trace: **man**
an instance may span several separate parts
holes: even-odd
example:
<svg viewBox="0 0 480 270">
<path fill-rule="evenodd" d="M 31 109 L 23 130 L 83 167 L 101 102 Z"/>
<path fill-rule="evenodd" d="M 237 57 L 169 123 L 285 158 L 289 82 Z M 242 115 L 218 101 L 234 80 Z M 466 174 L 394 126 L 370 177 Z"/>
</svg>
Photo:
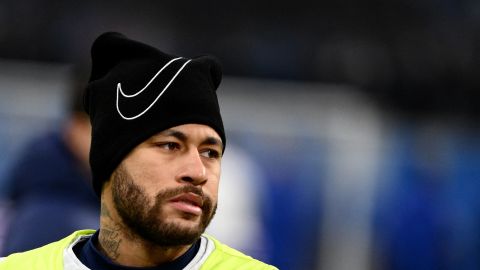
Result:
<svg viewBox="0 0 480 270">
<path fill-rule="evenodd" d="M 212 237 L 202 234 L 214 215 L 216 207 L 222 154 L 225 148 L 226 139 L 215 90 L 221 82 L 221 70 L 216 61 L 208 56 L 191 59 L 171 56 L 143 43 L 131 40 L 118 33 L 104 33 L 92 45 L 92 71 L 85 95 L 85 106 L 92 124 L 92 139 L 90 158 L 94 189 L 101 199 L 100 229 L 96 232 L 90 230 L 78 231 L 64 239 L 29 252 L 13 254 L 0 261 L 0 269 L 128 269 L 132 267 L 150 269 L 276 269 L 226 246 Z"/>
</svg>

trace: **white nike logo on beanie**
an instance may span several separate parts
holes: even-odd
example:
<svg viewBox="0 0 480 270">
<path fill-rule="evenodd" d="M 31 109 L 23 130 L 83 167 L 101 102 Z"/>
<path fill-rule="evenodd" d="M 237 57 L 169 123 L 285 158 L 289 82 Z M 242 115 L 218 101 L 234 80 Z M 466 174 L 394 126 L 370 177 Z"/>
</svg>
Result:
<svg viewBox="0 0 480 270">
<path fill-rule="evenodd" d="M 143 88 L 136 93 L 129 95 L 124 93 L 121 87 L 121 83 L 117 84 L 116 107 L 117 111 L 122 118 L 126 120 L 133 120 L 141 116 L 147 112 L 159 99 L 168 88 L 175 79 L 185 67 L 191 60 L 186 61 L 179 69 L 151 104 L 144 110 L 140 113 L 136 115 L 132 116 L 125 116 L 121 111 L 119 107 L 119 103 L 120 95 L 124 98 L 128 99 L 133 98 L 137 96 L 147 89 L 150 84 L 154 81 L 159 74 L 172 63 L 181 59 L 184 57 L 179 57 L 171 60 L 161 68 Z"/>
</svg>

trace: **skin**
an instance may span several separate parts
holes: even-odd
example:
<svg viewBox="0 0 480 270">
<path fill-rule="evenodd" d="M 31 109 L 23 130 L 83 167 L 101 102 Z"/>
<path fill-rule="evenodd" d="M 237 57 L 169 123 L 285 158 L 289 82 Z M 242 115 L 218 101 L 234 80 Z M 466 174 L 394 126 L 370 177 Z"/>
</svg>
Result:
<svg viewBox="0 0 480 270">
<path fill-rule="evenodd" d="M 209 126 L 197 124 L 187 124 L 170 128 L 153 136 L 134 148 L 118 167 L 103 187 L 101 197 L 101 210 L 99 240 L 96 247 L 113 261 L 121 265 L 135 267 L 157 266 L 174 260 L 186 252 L 198 238 L 213 217 L 218 198 L 218 188 L 220 176 L 221 158 L 223 147 L 219 135 Z M 143 234 L 134 228 L 140 222 L 153 219 L 153 233 L 168 226 L 180 236 L 185 232 L 192 232 L 193 238 L 180 240 L 174 238 L 166 242 L 157 237 L 150 237 L 150 234 Z M 184 196 L 203 202 L 203 206 L 195 205 Z M 129 213 L 133 215 L 141 213 L 141 217 L 133 217 L 128 221 Z M 180 200 L 174 199 L 180 196 Z"/>
</svg>

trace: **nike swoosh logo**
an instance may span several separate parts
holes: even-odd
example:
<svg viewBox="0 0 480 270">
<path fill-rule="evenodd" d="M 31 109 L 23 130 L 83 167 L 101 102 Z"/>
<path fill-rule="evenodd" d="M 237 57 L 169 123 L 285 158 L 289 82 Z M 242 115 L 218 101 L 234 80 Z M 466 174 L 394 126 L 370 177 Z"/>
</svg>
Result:
<svg viewBox="0 0 480 270">
<path fill-rule="evenodd" d="M 119 107 L 119 102 L 120 94 L 124 98 L 128 99 L 133 98 L 137 96 L 147 89 L 150 84 L 156 79 L 156 77 L 160 75 L 164 69 L 174 62 L 185 58 L 179 57 L 171 60 L 161 68 L 143 88 L 137 92 L 133 94 L 129 95 L 124 93 L 121 86 L 121 82 L 117 84 L 116 105 L 117 111 L 122 118 L 126 120 L 133 120 L 140 117 L 153 107 L 153 106 L 159 99 L 185 67 L 191 60 L 186 61 L 179 69 L 176 73 L 170 80 L 168 83 L 149 106 L 139 114 L 132 116 L 125 116 L 121 111 Z"/>
</svg>

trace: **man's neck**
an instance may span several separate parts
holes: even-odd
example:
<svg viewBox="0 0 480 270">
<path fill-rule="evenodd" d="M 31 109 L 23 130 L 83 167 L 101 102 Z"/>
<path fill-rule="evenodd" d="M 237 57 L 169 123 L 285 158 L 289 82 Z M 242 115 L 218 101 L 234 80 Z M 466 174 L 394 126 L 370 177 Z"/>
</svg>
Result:
<svg viewBox="0 0 480 270">
<path fill-rule="evenodd" d="M 97 248 L 114 262 L 121 265 L 133 267 L 148 267 L 161 265 L 165 263 L 170 262 L 176 259 L 186 252 L 191 247 L 189 246 L 168 247 L 168 248 L 146 244 L 139 241 L 129 241 L 128 237 L 122 236 L 121 232 L 108 227 L 100 228 L 99 236 L 99 240 Z"/>
<path fill-rule="evenodd" d="M 106 206 L 102 204 L 101 212 L 99 238 L 98 239 L 97 248 L 114 262 L 124 266 L 137 267 L 144 267 L 157 266 L 175 260 L 186 252 L 192 245 L 181 246 L 165 247 L 156 245 L 141 238 L 141 237 L 131 233 L 129 229 L 115 221 L 116 218 L 111 217 L 117 213 L 111 213 Z"/>
</svg>

